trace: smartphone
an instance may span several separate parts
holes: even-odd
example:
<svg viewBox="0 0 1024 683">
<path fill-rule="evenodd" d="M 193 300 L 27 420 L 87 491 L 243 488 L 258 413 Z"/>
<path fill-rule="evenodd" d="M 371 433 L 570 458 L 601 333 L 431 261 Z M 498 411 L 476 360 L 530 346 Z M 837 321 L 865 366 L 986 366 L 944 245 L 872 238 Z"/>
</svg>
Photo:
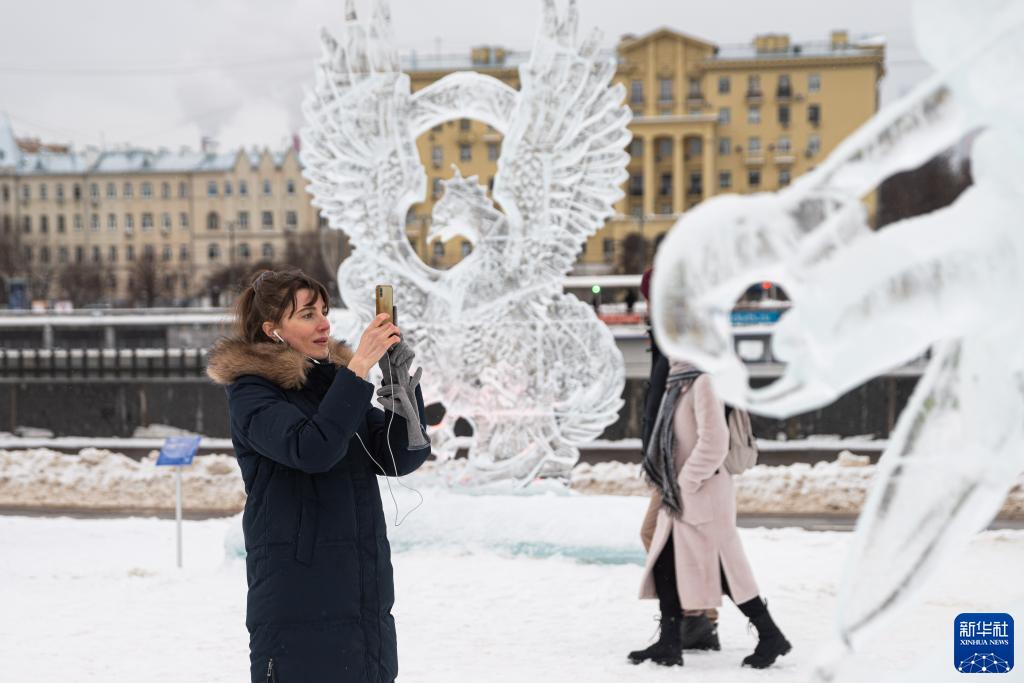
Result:
<svg viewBox="0 0 1024 683">
<path fill-rule="evenodd" d="M 393 289 L 391 285 L 377 285 L 375 289 L 376 315 L 383 313 L 389 314 L 391 323 L 398 325 L 396 317 L 397 313 L 393 298 Z"/>
</svg>

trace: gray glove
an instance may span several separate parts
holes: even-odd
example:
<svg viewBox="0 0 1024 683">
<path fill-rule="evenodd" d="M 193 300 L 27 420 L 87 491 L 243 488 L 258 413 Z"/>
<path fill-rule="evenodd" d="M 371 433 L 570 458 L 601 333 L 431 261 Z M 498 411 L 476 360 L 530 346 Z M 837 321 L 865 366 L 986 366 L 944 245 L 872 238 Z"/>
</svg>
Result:
<svg viewBox="0 0 1024 683">
<path fill-rule="evenodd" d="M 385 353 L 377 363 L 383 373 L 382 385 L 390 385 L 402 381 L 402 378 L 408 378 L 415 354 L 409 345 L 402 340 Z"/>
<path fill-rule="evenodd" d="M 421 425 L 415 393 L 422 374 L 422 368 L 418 368 L 414 376 L 410 377 L 407 373 L 400 374 L 396 371 L 395 375 L 398 379 L 397 383 L 383 385 L 377 392 L 382 406 L 386 409 L 404 418 L 406 420 L 409 450 L 418 450 L 429 446 L 429 442 Z"/>
</svg>

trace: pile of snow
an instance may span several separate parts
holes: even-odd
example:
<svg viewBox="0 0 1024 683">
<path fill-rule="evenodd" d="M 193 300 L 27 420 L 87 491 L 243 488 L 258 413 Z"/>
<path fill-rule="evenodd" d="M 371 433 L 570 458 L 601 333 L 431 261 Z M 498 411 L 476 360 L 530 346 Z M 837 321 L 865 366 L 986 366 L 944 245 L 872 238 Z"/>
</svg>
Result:
<svg viewBox="0 0 1024 683">
<path fill-rule="evenodd" d="M 174 506 L 174 468 L 156 467 L 157 450 L 138 462 L 120 453 L 94 448 L 83 448 L 74 456 L 43 448 L 32 448 L 23 450 L 0 450 L 0 508 L 58 508 L 99 510 L 170 511 Z M 868 458 L 843 451 L 836 461 L 784 466 L 757 466 L 735 478 L 738 511 L 742 514 L 858 514 L 877 471 Z M 194 513 L 233 515 L 243 508 L 245 495 L 240 473 L 233 454 L 217 454 L 198 457 L 192 466 L 183 468 L 183 494 L 185 508 Z M 650 488 L 640 476 L 640 464 L 612 462 L 593 464 L 581 463 L 572 471 L 569 492 L 592 495 L 649 496 Z M 466 461 L 457 461 L 442 468 L 431 461 L 407 480 L 420 487 L 461 489 L 458 466 Z M 1005 516 L 1024 517 L 1024 476 L 1010 494 L 1001 513 Z M 558 482 L 537 482 L 526 490 L 532 495 L 566 492 Z M 514 488 L 514 484 L 498 484 L 472 489 L 479 494 L 503 493 Z M 393 489 L 401 490 L 401 483 L 392 482 Z"/>
</svg>

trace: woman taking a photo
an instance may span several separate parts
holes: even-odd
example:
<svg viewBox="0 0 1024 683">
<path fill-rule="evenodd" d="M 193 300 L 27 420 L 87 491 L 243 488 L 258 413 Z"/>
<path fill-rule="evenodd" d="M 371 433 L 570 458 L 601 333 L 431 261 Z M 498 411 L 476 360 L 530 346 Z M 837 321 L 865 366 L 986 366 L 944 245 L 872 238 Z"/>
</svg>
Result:
<svg viewBox="0 0 1024 683">
<path fill-rule="evenodd" d="M 394 600 L 392 568 L 377 475 L 401 476 L 416 470 L 430 453 L 418 376 L 409 377 L 413 355 L 394 324 L 381 314 L 366 328 L 355 351 L 329 336 L 328 297 L 325 287 L 300 271 L 264 271 L 243 291 L 236 305 L 235 336 L 221 339 L 210 352 L 207 375 L 226 388 L 232 440 L 248 495 L 243 515 L 248 587 L 246 624 L 250 635 L 250 670 L 252 683 L 391 682 L 398 676 L 396 633 L 391 610 Z M 386 412 L 371 406 L 374 388 L 365 378 L 376 362 L 384 369 L 384 386 L 379 390 Z"/>
</svg>

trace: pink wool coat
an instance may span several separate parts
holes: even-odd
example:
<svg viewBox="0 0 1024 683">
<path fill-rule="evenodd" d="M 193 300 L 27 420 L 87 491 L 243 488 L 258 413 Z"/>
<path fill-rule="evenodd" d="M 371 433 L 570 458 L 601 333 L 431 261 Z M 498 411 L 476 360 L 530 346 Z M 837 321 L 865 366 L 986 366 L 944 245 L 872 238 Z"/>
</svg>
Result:
<svg viewBox="0 0 1024 683">
<path fill-rule="evenodd" d="M 731 476 L 723 468 L 729 437 L 722 401 L 716 396 L 708 375 L 701 374 L 678 402 L 674 417 L 676 469 L 678 473 L 683 510 L 681 518 L 673 518 L 666 508 L 659 509 L 653 537 L 648 553 L 640 590 L 640 598 L 656 598 L 652 567 L 672 534 L 677 582 L 681 605 L 687 610 L 716 608 L 721 605 L 722 589 L 719 562 L 724 570 L 734 601 L 738 604 L 753 599 L 759 591 L 736 529 L 735 493 Z"/>
</svg>

